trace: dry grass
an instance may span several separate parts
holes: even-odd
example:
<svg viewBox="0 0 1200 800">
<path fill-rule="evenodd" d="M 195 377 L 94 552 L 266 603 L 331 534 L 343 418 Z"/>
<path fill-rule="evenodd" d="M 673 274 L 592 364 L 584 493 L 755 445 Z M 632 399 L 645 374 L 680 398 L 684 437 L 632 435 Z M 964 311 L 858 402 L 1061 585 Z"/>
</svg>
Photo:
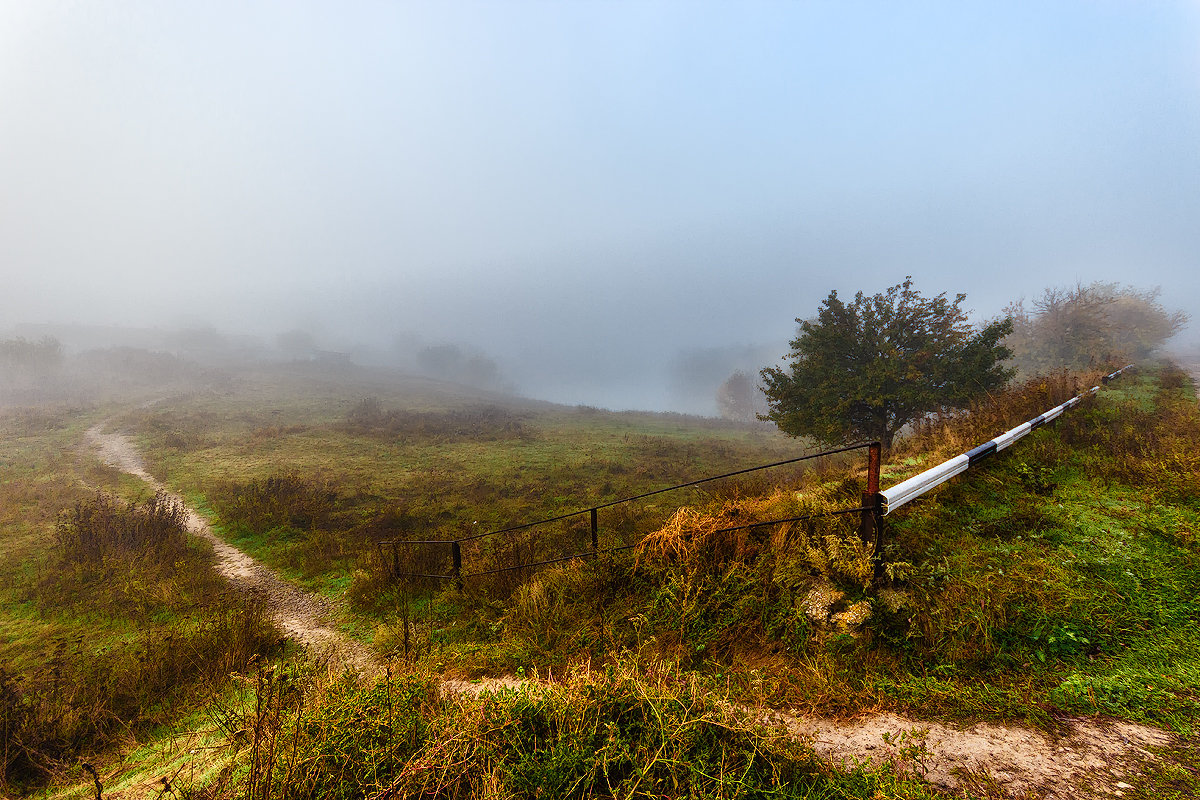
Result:
<svg viewBox="0 0 1200 800">
<path fill-rule="evenodd" d="M 374 797 L 503 798 L 521 797 L 632 798 L 690 797 L 721 798 L 767 797 L 788 798 L 904 796 L 916 800 L 937 796 L 918 781 L 897 776 L 899 763 L 834 769 L 818 760 L 807 745 L 714 697 L 701 681 L 666 662 L 622 660 L 600 671 L 580 665 L 554 680 L 476 695 L 445 693 L 434 676 L 416 670 L 390 674 L 369 685 L 315 683 L 285 669 L 256 677 L 254 697 L 242 705 L 236 725 L 251 733 L 249 769 L 238 778 L 207 788 L 205 797 L 300 798 Z"/>
<path fill-rule="evenodd" d="M 914 425 L 910 434 L 899 440 L 890 458 L 894 461 L 926 454 L 949 457 L 966 451 L 1070 399 L 1079 393 L 1099 384 L 1103 371 L 1080 373 L 1061 371 L 1049 375 L 1037 376 L 994 392 L 962 412 L 951 415 L 930 417 Z"/>
</svg>

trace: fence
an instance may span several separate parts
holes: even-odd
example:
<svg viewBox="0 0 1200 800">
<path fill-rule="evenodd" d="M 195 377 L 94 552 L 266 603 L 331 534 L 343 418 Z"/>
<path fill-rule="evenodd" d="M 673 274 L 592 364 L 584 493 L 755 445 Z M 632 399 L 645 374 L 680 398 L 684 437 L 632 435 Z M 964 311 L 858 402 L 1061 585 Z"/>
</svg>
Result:
<svg viewBox="0 0 1200 800">
<path fill-rule="evenodd" d="M 1044 424 L 1052 421 L 1080 403 L 1086 397 L 1094 395 L 1104 386 L 1134 366 L 1130 364 L 1103 377 L 1101 383 L 1040 415 L 1011 429 L 963 454 L 944 462 L 879 493 L 876 499 L 879 509 L 879 516 L 885 516 L 905 504 L 938 486 L 990 456 L 1008 447 L 1018 440 Z"/>
<path fill-rule="evenodd" d="M 867 486 L 859 506 L 800 516 L 754 522 L 713 531 L 723 533 L 844 514 L 860 514 L 859 534 L 878 564 L 882 517 L 945 482 L 1053 420 L 1132 368 L 1131 364 L 1102 377 L 1100 384 L 980 445 L 883 491 L 879 487 L 881 449 L 879 442 L 861 443 L 674 485 L 552 517 L 452 539 L 440 540 L 386 540 L 378 543 L 381 562 L 387 564 L 393 580 L 439 582 L 451 580 L 462 586 L 465 579 L 517 572 L 546 565 L 622 551 L 638 546 L 627 542 L 600 549 L 599 511 L 627 506 L 652 497 L 726 479 L 862 449 L 868 449 Z M 518 535 L 566 522 L 559 536 L 519 539 Z M 475 571 L 463 570 L 471 555 L 479 561 L 510 562 L 502 566 Z M 498 537 L 503 537 L 490 553 L 479 549 L 464 556 L 464 545 L 470 546 Z M 546 557 L 547 549 L 576 543 L 575 552 Z M 403 562 L 413 569 L 401 570 L 401 547 L 410 552 Z M 617 533 L 629 534 L 628 526 L 617 526 Z M 390 547 L 390 561 L 383 548 Z M 643 528 L 631 532 L 642 535 Z"/>
<path fill-rule="evenodd" d="M 394 580 L 403 579 L 410 583 L 454 581 L 461 586 L 466 579 L 515 572 L 556 563 L 622 551 L 638 545 L 621 539 L 635 533 L 639 542 L 644 529 L 631 530 L 629 525 L 615 525 L 619 544 L 601 549 L 600 543 L 599 511 L 620 508 L 661 495 L 736 477 L 863 449 L 868 450 L 867 471 L 867 488 L 860 506 L 801 516 L 753 522 L 716 531 L 722 533 L 836 515 L 856 513 L 860 515 L 860 535 L 873 549 L 878 543 L 877 505 L 873 500 L 879 492 L 880 443 L 870 442 L 856 444 L 678 484 L 555 516 L 452 539 L 438 540 L 387 540 L 379 542 L 379 555 Z M 551 525 L 565 526 L 556 537 L 519 538 L 519 534 L 542 529 Z M 470 565 L 472 555 L 479 561 L 510 562 L 502 566 L 474 571 L 464 568 L 464 564 Z M 490 539 L 499 539 L 500 543 L 489 552 L 478 549 L 472 553 L 467 548 Z M 575 551 L 546 558 L 547 550 L 565 544 L 575 544 Z M 401 549 L 407 550 L 407 556 L 401 560 Z M 390 548 L 390 558 L 384 548 Z"/>
</svg>

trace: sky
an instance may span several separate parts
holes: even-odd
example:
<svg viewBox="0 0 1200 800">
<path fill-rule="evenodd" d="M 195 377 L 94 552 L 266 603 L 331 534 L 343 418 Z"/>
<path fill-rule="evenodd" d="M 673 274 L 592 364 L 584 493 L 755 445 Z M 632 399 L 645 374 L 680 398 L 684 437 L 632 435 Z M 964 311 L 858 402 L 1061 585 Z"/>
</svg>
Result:
<svg viewBox="0 0 1200 800">
<path fill-rule="evenodd" d="M 696 410 L 712 399 L 680 397 L 671 370 L 695 352 L 785 352 L 797 317 L 811 317 L 830 291 L 875 293 L 912 275 L 923 294 L 963 292 L 978 321 L 1046 288 L 1099 280 L 1162 288 L 1163 304 L 1200 315 L 1200 2 L 659 2 L 513 0 L 410 2 L 76 2 L 5 0 L 0 5 L 0 332 L 26 322 L 161 327 L 207 325 L 268 340 L 282 330 L 310 329 L 328 349 L 387 348 L 398 339 L 459 343 L 494 358 L 523 394 L 610 407 Z"/>
</svg>

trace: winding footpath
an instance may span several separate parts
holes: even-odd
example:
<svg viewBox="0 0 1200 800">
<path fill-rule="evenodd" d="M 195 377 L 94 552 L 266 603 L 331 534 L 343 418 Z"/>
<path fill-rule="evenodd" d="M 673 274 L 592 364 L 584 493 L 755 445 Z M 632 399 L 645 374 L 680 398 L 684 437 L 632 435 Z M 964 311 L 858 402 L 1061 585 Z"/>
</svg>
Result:
<svg viewBox="0 0 1200 800">
<path fill-rule="evenodd" d="M 374 671 L 375 664 L 367 648 L 331 627 L 332 608 L 325 599 L 296 587 L 250 556 L 218 537 L 204 519 L 179 496 L 150 474 L 132 442 L 120 432 L 106 432 L 102 423 L 87 430 L 87 438 L 104 462 L 140 479 L 156 492 L 162 492 L 182 505 L 185 511 L 189 532 L 210 543 L 216 556 L 218 572 L 238 590 L 263 599 L 272 620 L 279 628 L 335 668 L 346 665 L 360 672 Z"/>
</svg>

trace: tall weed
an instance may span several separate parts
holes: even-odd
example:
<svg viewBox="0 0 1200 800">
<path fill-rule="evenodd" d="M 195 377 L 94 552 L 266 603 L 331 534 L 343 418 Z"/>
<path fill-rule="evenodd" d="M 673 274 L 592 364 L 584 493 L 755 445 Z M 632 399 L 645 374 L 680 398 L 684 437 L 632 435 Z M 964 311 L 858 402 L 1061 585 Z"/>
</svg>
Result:
<svg viewBox="0 0 1200 800">
<path fill-rule="evenodd" d="M 192 625 L 150 631 L 138 638 L 113 645 L 94 644 L 86 634 L 51 641 L 43 667 L 30 674 L 18 674 L 0 661 L 0 731 L 4 758 L 0 784 L 30 785 L 51 777 L 68 761 L 106 747 L 135 731 L 175 718 L 179 705 L 205 697 L 213 687 L 224 682 L 232 671 L 243 670 L 276 647 L 280 639 L 260 605 L 246 604 L 242 599 L 224 598 Z"/>
<path fill-rule="evenodd" d="M 248 775 L 245 796 L 290 798 L 413 797 L 460 798 L 554 797 L 559 798 L 874 798 L 882 796 L 934 797 L 918 780 L 896 776 L 889 764 L 838 771 L 817 759 L 810 748 L 781 729 L 763 725 L 715 698 L 701 682 L 666 663 L 623 661 L 601 671 L 579 667 L 558 684 L 534 684 L 474 696 L 445 694 L 434 677 L 418 672 L 390 675 L 368 686 L 340 683 L 323 689 L 311 688 L 304 704 L 277 723 L 295 750 L 280 746 L 278 733 L 254 734 L 259 763 L 273 761 L 273 778 L 266 793 L 261 768 Z M 254 728 L 249 714 L 243 727 Z"/>
</svg>

